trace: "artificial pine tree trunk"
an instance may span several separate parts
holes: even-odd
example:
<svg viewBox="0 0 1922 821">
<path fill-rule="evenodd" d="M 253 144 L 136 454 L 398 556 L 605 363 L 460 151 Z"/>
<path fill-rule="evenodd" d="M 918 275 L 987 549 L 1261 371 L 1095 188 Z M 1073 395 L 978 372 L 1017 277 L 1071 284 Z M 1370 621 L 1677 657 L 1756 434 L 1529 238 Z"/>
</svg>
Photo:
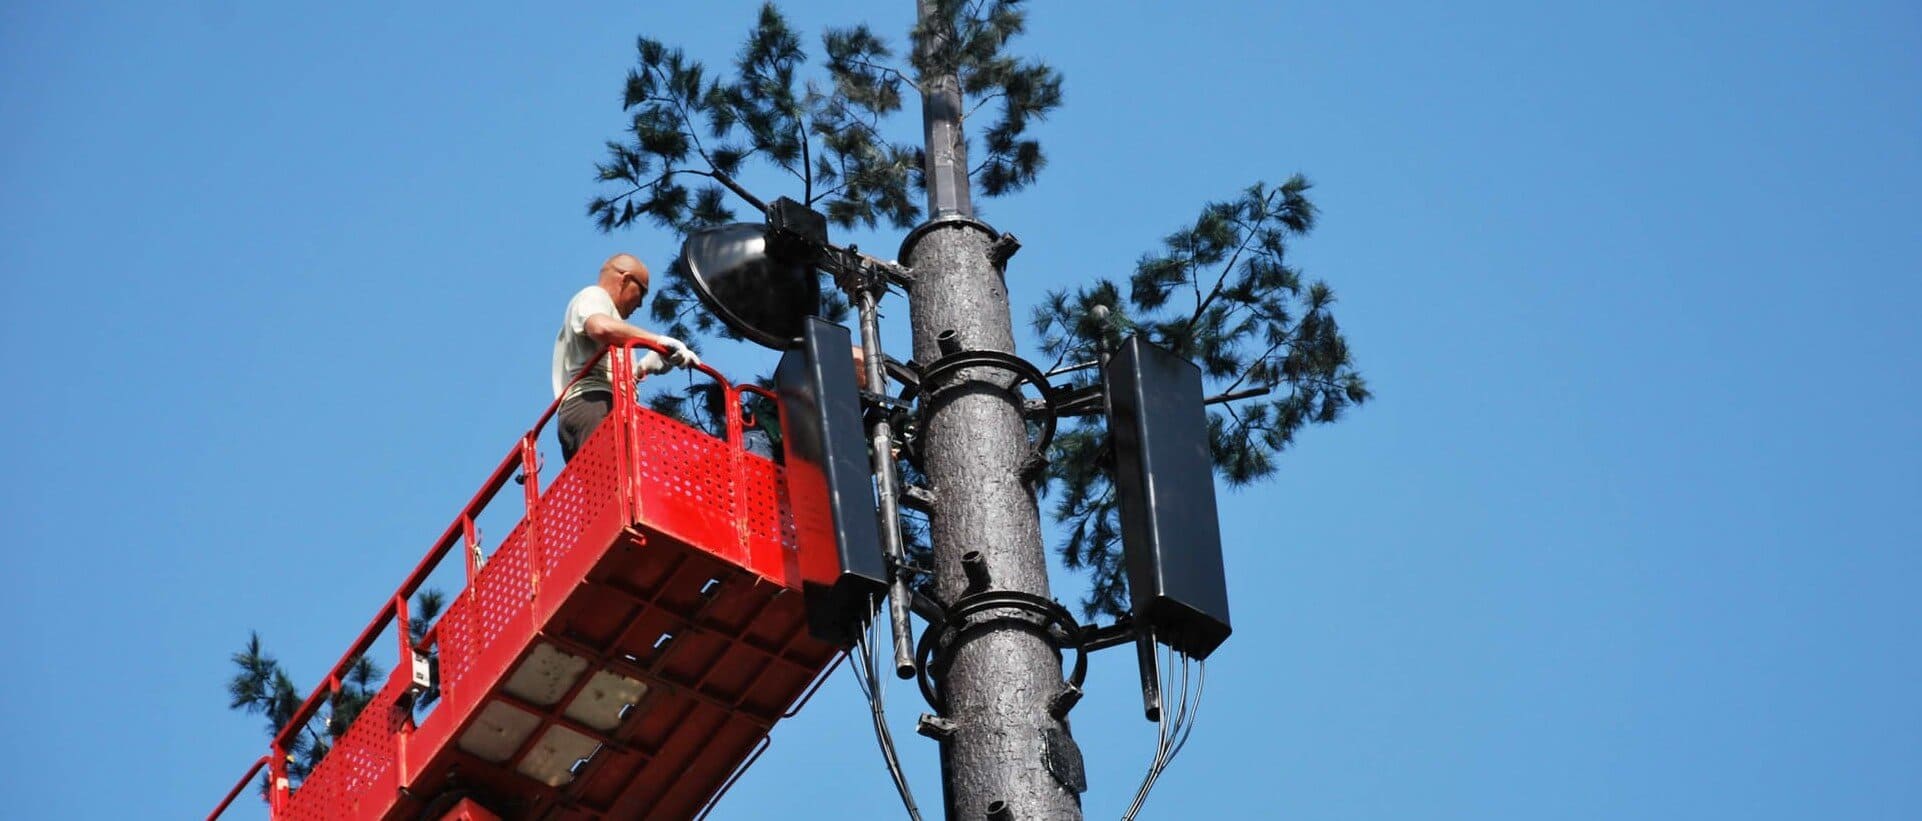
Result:
<svg viewBox="0 0 1922 821">
<path fill-rule="evenodd" d="M 998 801 L 1016 821 L 1080 819 L 1079 796 L 1051 775 L 1043 760 L 1050 730 L 1066 741 L 1067 724 L 1049 716 L 1049 701 L 1063 687 L 1061 659 L 1051 641 L 1032 630 L 1004 622 L 988 625 L 948 649 L 950 664 L 935 669 L 954 733 L 941 741 L 945 805 L 949 819 L 983 819 Z M 959 600 L 968 584 L 960 557 L 978 550 L 994 589 L 1050 595 L 1034 489 L 1021 476 L 1030 443 L 1016 392 L 965 381 L 933 402 L 921 434 L 925 473 L 936 495 L 930 526 L 938 595 L 946 602 Z M 951 75 L 922 78 L 930 221 L 911 235 L 900 259 L 916 276 L 910 299 L 915 359 L 928 364 L 941 355 L 937 337 L 952 330 L 962 349 L 1015 352 L 1008 289 L 988 254 L 995 236 L 973 220 L 958 79 Z M 1008 373 L 994 368 L 972 368 L 960 373 L 1008 384 Z M 923 21 L 933 14 L 932 0 L 917 0 Z"/>
</svg>

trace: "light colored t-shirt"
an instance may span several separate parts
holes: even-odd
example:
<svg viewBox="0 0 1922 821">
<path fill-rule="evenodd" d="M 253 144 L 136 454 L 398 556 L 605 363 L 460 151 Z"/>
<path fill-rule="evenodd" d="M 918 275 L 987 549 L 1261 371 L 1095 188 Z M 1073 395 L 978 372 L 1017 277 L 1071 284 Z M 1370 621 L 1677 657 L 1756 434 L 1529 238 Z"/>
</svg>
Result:
<svg viewBox="0 0 1922 821">
<path fill-rule="evenodd" d="M 590 285 L 575 294 L 568 303 L 553 351 L 552 387 L 556 397 L 560 398 L 565 387 L 569 398 L 591 391 L 612 391 L 610 379 L 611 355 L 598 367 L 567 389 L 568 381 L 605 347 L 586 333 L 585 324 L 588 318 L 598 314 L 617 319 L 621 318 L 611 296 L 598 285 Z M 645 348 L 635 348 L 635 377 L 644 372 L 643 365 L 648 358 L 658 359 L 657 355 Z"/>
</svg>

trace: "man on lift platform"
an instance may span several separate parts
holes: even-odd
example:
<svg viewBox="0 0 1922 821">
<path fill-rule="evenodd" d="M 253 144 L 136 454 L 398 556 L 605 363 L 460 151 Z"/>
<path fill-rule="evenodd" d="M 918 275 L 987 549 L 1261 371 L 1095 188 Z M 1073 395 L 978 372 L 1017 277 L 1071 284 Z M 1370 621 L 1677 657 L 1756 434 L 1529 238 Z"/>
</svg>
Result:
<svg viewBox="0 0 1922 821">
<path fill-rule="evenodd" d="M 650 272 L 636 257 L 624 253 L 611 256 L 600 269 L 597 283 L 581 289 L 568 303 L 553 351 L 552 382 L 555 397 L 563 399 L 557 413 L 557 431 L 564 458 L 569 460 L 612 408 L 611 357 L 569 386 L 575 375 L 606 347 L 633 339 L 663 346 L 671 352 L 666 358 L 651 350 L 637 350 L 633 374 L 627 377 L 636 379 L 674 367 L 695 368 L 702 362 L 683 341 L 638 327 L 625 321 L 641 304 L 649 288 Z"/>
</svg>

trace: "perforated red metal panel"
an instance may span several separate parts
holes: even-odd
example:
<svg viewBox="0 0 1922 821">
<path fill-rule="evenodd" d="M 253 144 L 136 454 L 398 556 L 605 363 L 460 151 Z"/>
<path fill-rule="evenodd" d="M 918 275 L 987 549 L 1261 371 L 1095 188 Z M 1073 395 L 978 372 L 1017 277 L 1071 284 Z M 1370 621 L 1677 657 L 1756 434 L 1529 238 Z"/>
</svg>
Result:
<svg viewBox="0 0 1922 821">
<path fill-rule="evenodd" d="M 489 559 L 472 586 L 476 620 L 474 637 L 477 644 L 488 645 L 512 621 L 523 614 L 529 605 L 533 587 L 528 553 L 527 524 L 524 520 L 515 527 Z"/>
<path fill-rule="evenodd" d="M 642 458 L 636 469 L 640 516 L 649 526 L 689 544 L 697 544 L 725 558 L 745 565 L 747 558 L 736 525 L 733 494 L 733 453 L 727 444 L 689 426 L 643 409 L 637 409 L 633 432 Z"/>
<path fill-rule="evenodd" d="M 473 613 L 472 593 L 471 589 L 462 591 L 442 614 L 435 627 L 440 669 L 440 681 L 444 699 L 452 700 L 462 696 L 469 681 L 475 657 L 474 625 L 477 617 Z"/>
<path fill-rule="evenodd" d="M 393 674 L 327 756 L 321 762 L 289 802 L 288 817 L 300 821 L 344 821 L 348 819 L 379 818 L 389 806 L 397 786 L 399 760 L 398 739 L 409 718 L 408 711 L 397 703 L 409 683 L 403 675 Z"/>
<path fill-rule="evenodd" d="M 747 528 L 749 567 L 762 575 L 789 585 L 798 585 L 799 566 L 795 560 L 798 547 L 795 519 L 789 509 L 782 468 L 759 456 L 744 453 L 741 457 L 742 478 L 736 494 L 739 518 Z"/>
<path fill-rule="evenodd" d="M 538 512 L 543 575 L 550 574 L 577 547 L 584 543 L 584 537 L 598 524 L 605 526 L 607 517 L 619 516 L 618 430 L 610 423 L 594 433 L 607 442 L 603 447 L 592 434 L 583 449 L 542 496 Z"/>
</svg>

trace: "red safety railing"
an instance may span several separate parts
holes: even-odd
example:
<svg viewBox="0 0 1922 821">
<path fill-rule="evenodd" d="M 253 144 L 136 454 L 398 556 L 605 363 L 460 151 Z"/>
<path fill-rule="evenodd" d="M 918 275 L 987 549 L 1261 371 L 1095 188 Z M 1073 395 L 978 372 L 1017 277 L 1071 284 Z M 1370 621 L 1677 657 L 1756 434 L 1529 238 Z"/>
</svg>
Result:
<svg viewBox="0 0 1922 821">
<path fill-rule="evenodd" d="M 479 535 L 475 521 L 517 473 L 524 488 L 522 522 L 495 553 L 498 558 L 524 542 L 530 555 L 513 557 L 516 566 L 524 562 L 529 599 L 539 597 L 541 580 L 561 558 L 541 554 L 543 539 L 526 536 L 541 531 L 543 509 L 538 438 L 561 404 L 556 398 L 504 456 L 476 492 L 271 742 L 269 753 L 255 762 L 207 817 L 220 817 L 264 767 L 269 773 L 268 805 L 275 820 L 309 813 L 289 813 L 296 793 L 337 788 L 335 780 L 363 790 L 374 782 L 400 787 L 409 783 L 407 745 L 413 712 L 398 706 L 411 682 L 408 674 L 416 650 L 442 649 L 443 628 L 457 624 L 488 603 L 473 599 L 483 571 L 507 571 L 478 561 Z M 678 424 L 640 406 L 633 379 L 613 379 L 614 408 L 597 433 L 611 425 L 619 430 L 618 465 L 619 508 L 624 521 L 648 521 L 667 530 L 710 533 L 729 527 L 735 536 L 734 554 L 720 557 L 773 576 L 787 586 L 800 586 L 791 521 L 771 495 L 779 488 L 779 469 L 763 459 L 744 458 L 743 437 L 753 423 L 742 411 L 743 393 L 777 398 L 759 385 L 736 385 L 704 363 L 695 368 L 719 384 L 724 397 L 724 436 L 730 452 L 728 486 L 760 489 L 760 495 L 732 510 L 697 504 L 677 505 L 674 496 L 696 479 L 674 473 L 691 467 L 692 460 L 679 464 L 640 430 Z M 286 767 L 295 738 L 342 687 L 350 669 L 391 625 L 396 627 L 398 659 L 390 677 L 335 746 L 298 788 L 291 784 Z M 463 548 L 465 585 L 416 647 L 409 633 L 408 602 L 457 544 Z M 631 373 L 635 346 L 667 355 L 665 347 L 631 340 L 603 351 L 576 374 L 569 387 L 608 358 L 613 373 Z M 475 694 L 463 694 L 443 652 L 441 703 L 435 711 L 475 707 Z M 346 778 L 323 779 L 323 770 L 341 770 L 348 769 Z M 473 630 L 463 629 L 463 641 L 474 641 Z M 700 467 L 712 473 L 711 458 Z M 801 700 L 811 696 L 819 678 Z"/>
</svg>

